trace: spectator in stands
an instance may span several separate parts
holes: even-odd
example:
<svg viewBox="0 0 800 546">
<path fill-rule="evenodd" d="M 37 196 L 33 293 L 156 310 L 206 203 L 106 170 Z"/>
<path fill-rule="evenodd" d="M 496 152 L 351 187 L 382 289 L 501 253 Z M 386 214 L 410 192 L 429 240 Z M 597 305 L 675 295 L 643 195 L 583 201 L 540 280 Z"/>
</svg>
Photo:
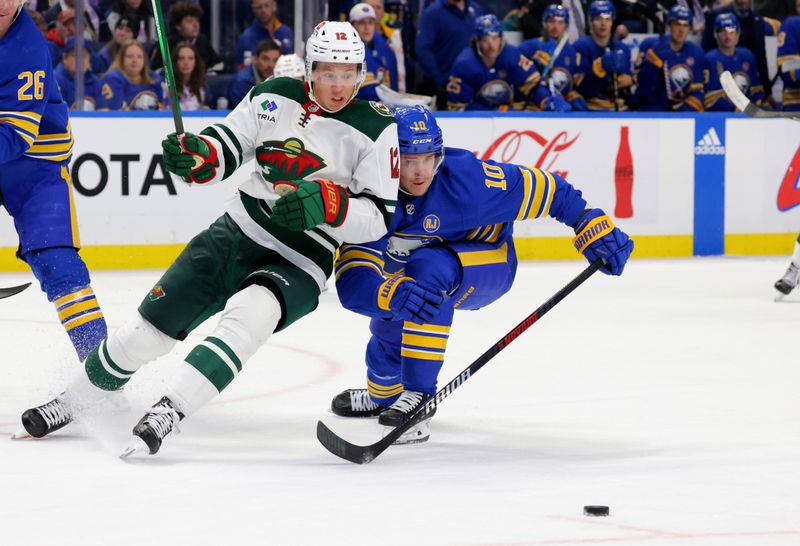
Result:
<svg viewBox="0 0 800 546">
<path fill-rule="evenodd" d="M 63 98 L 71 110 L 81 106 L 80 110 L 91 111 L 95 110 L 100 97 L 100 80 L 89 70 L 89 56 L 84 53 L 81 72 L 84 76 L 83 102 L 79 106 L 76 101 L 75 86 L 75 77 L 77 70 L 77 59 L 75 53 L 75 38 L 71 37 L 67 39 L 63 53 L 61 62 L 54 70 L 54 74 Z"/>
<path fill-rule="evenodd" d="M 394 28 L 387 23 L 388 17 L 385 12 L 384 4 L 384 0 L 367 0 L 366 3 L 372 7 L 375 13 L 377 22 L 376 31 L 386 42 L 393 52 L 396 60 L 396 79 L 392 81 L 396 82 L 396 90 L 402 93 L 406 92 L 407 88 L 406 81 L 406 63 L 404 45 L 402 38 L 402 32 L 398 29 Z"/>
<path fill-rule="evenodd" d="M 288 54 L 286 55 L 281 55 L 276 62 L 273 74 L 274 77 L 288 77 L 302 81 L 305 79 L 305 61 L 296 54 Z"/>
<path fill-rule="evenodd" d="M 735 105 L 729 100 L 721 86 L 719 75 L 724 71 L 730 71 L 739 88 L 755 104 L 760 105 L 764 98 L 764 91 L 757 72 L 755 56 L 748 49 L 736 46 L 740 35 L 740 23 L 733 13 L 720 13 L 715 20 L 715 31 L 719 47 L 705 54 L 707 71 L 704 94 L 705 110 L 710 111 L 736 111 Z"/>
<path fill-rule="evenodd" d="M 366 67 L 366 77 L 357 95 L 358 98 L 369 100 L 381 100 L 376 93 L 376 86 L 383 85 L 397 91 L 397 62 L 394 53 L 380 34 L 376 32 L 377 17 L 373 8 L 368 3 L 358 3 L 350 10 L 349 20 L 358 33 L 365 45 Z"/>
<path fill-rule="evenodd" d="M 493 110 L 508 111 L 516 102 L 520 107 L 530 98 L 536 105 L 546 102 L 543 107 L 564 111 L 569 110 L 569 105 L 559 96 L 550 96 L 545 89 L 539 88 L 540 74 L 532 61 L 523 55 L 518 48 L 509 44 L 504 44 L 502 36 L 502 25 L 495 15 L 490 14 L 477 17 L 475 24 L 475 34 L 471 47 L 465 48 L 455 60 L 447 87 L 448 97 L 448 108 L 455 111 L 472 110 Z M 531 96 L 534 90 L 540 91 L 540 95 Z"/>
<path fill-rule="evenodd" d="M 85 32 L 84 36 L 87 40 L 96 41 L 101 38 L 101 28 L 104 22 L 95 8 L 91 5 L 89 1 L 84 0 L 84 18 Z M 62 11 L 67 10 L 75 11 L 75 0 L 59 0 L 44 12 L 44 18 L 48 23 L 53 23 L 57 21 L 58 16 Z"/>
<path fill-rule="evenodd" d="M 627 45 L 614 39 L 612 35 L 612 29 L 616 11 L 610 0 L 595 0 L 589 6 L 590 35 L 580 38 L 574 45 L 580 62 L 575 79 L 578 93 L 586 100 L 590 111 L 623 111 L 628 109 L 629 90 L 633 83 L 631 64 L 631 52 Z"/>
<path fill-rule="evenodd" d="M 76 28 L 75 23 L 75 11 L 68 9 L 61 11 L 58 15 L 56 25 L 50 30 L 46 36 L 50 50 L 51 58 L 54 67 L 58 65 L 61 61 L 64 46 L 68 38 L 75 37 Z M 102 66 L 102 60 L 96 51 L 96 46 L 90 39 L 84 39 L 84 52 L 89 58 L 92 71 L 97 72 Z"/>
<path fill-rule="evenodd" d="M 733 2 L 723 7 L 710 12 L 705 15 L 705 29 L 702 40 L 702 48 L 707 52 L 717 47 L 714 31 L 714 23 L 718 14 L 723 13 L 733 13 L 739 20 L 741 31 L 738 45 L 751 51 L 756 56 L 759 78 L 764 86 L 767 97 L 771 96 L 771 90 L 766 53 L 765 37 L 767 33 L 768 24 L 763 17 L 754 12 L 751 5 L 752 0 L 733 0 Z"/>
<path fill-rule="evenodd" d="M 474 31 L 475 19 L 482 14 L 482 10 L 474 0 L 436 0 L 422 12 L 415 47 L 417 61 L 422 73 L 422 82 L 416 90 L 423 94 L 437 95 L 437 105 L 442 109 L 446 104 L 448 79 L 457 56 L 470 45 Z"/>
<path fill-rule="evenodd" d="M 275 0 L 252 0 L 251 8 L 255 17 L 251 26 L 240 35 L 237 42 L 234 62 L 239 69 L 249 64 L 248 59 L 251 59 L 259 43 L 263 41 L 274 41 L 280 45 L 282 54 L 294 53 L 294 43 L 292 30 L 281 22 L 276 16 L 277 5 Z"/>
<path fill-rule="evenodd" d="M 666 18 L 669 34 L 662 36 L 660 40 L 646 52 L 638 77 L 637 96 L 640 110 L 659 111 L 704 111 L 704 86 L 705 54 L 701 48 L 688 40 L 692 23 L 692 12 L 685 6 L 676 3 L 669 11 Z"/>
<path fill-rule="evenodd" d="M 206 69 L 205 64 L 195 45 L 187 41 L 176 43 L 171 50 L 172 62 L 175 74 L 175 80 L 181 108 L 184 111 L 192 111 L 209 108 L 209 101 L 210 95 L 206 83 Z"/>
<path fill-rule="evenodd" d="M 112 7 L 107 17 L 107 21 L 109 28 L 112 33 L 120 20 L 124 17 L 128 17 L 130 21 L 137 21 L 140 25 L 139 29 L 134 29 L 135 39 L 145 44 L 155 42 L 157 38 L 155 31 L 155 25 L 152 10 L 150 3 L 143 0 L 112 0 Z"/>
<path fill-rule="evenodd" d="M 202 33 L 200 21 L 204 11 L 199 5 L 185 1 L 181 1 L 173 4 L 169 9 L 169 28 L 168 41 L 171 49 L 175 47 L 177 43 L 187 41 L 193 44 L 200 57 L 204 62 L 208 72 L 217 72 L 222 71 L 224 67 L 220 58 L 213 48 L 207 35 Z M 158 69 L 164 66 L 161 57 L 160 48 L 156 47 L 152 50 L 151 61 L 151 68 Z"/>
<path fill-rule="evenodd" d="M 96 72 L 100 74 L 105 73 L 114 61 L 123 45 L 124 44 L 134 39 L 134 29 L 140 28 L 140 22 L 133 15 L 125 15 L 119 19 L 113 32 L 112 40 L 107 43 L 98 53 L 102 61 L 101 69 Z"/>
<path fill-rule="evenodd" d="M 542 35 L 541 18 L 536 16 L 542 14 L 542 3 L 535 0 L 518 0 L 517 7 L 508 12 L 503 18 L 502 22 L 504 31 L 518 31 L 523 33 L 523 40 L 527 40 L 536 38 Z"/>
<path fill-rule="evenodd" d="M 264 40 L 255 49 L 255 54 L 252 64 L 241 69 L 230 83 L 226 94 L 230 108 L 235 108 L 253 87 L 258 83 L 262 82 L 273 75 L 274 69 L 277 61 L 281 54 L 281 46 L 272 40 Z"/>
<path fill-rule="evenodd" d="M 572 44 L 565 43 L 558 56 L 553 61 L 552 56 L 557 48 L 560 41 L 566 34 L 569 21 L 569 13 L 563 5 L 557 4 L 550 4 L 543 13 L 544 35 L 541 40 L 536 38 L 524 41 L 519 47 L 523 55 L 537 63 L 539 70 L 543 77 L 541 85 L 546 88 L 553 94 L 557 94 L 566 100 L 574 111 L 584 111 L 588 109 L 586 102 L 574 88 L 573 81 L 575 72 L 577 68 L 577 54 Z"/>
<path fill-rule="evenodd" d="M 800 16 L 791 16 L 782 23 L 778 39 L 779 46 L 778 53 L 778 66 L 784 86 L 782 100 L 782 109 L 788 111 L 800 111 Z M 796 11 L 800 15 L 800 0 L 796 4 Z"/>
<path fill-rule="evenodd" d="M 47 22 L 42 14 L 38 11 L 28 8 L 25 9 L 31 17 L 34 22 L 41 32 L 43 36 L 46 36 L 48 32 L 48 26 Z"/>
<path fill-rule="evenodd" d="M 143 44 L 135 40 L 131 40 L 123 45 L 111 68 L 101 81 L 101 93 L 102 99 L 98 105 L 99 109 L 108 110 L 158 110 L 163 109 L 166 100 L 164 87 L 159 76 L 150 70 L 148 66 L 148 61 Z"/>
</svg>

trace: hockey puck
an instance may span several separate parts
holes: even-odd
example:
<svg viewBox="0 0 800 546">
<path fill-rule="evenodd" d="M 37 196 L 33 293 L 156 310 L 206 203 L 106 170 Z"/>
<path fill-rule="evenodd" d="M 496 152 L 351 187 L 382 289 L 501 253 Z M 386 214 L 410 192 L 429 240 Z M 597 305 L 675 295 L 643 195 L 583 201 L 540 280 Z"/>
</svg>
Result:
<svg viewBox="0 0 800 546">
<path fill-rule="evenodd" d="M 588 505 L 584 507 L 584 515 L 589 516 L 595 517 L 602 516 L 609 516 L 610 511 L 608 506 L 598 505 Z"/>
</svg>

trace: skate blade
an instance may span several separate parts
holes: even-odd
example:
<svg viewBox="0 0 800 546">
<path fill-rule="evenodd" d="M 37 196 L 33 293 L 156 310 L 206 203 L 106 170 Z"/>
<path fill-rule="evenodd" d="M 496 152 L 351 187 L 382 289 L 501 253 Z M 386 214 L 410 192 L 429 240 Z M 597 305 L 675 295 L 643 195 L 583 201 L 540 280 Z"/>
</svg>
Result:
<svg viewBox="0 0 800 546">
<path fill-rule="evenodd" d="M 774 302 L 779 302 L 783 300 L 788 294 L 786 294 L 776 289 L 775 292 Z"/>
<path fill-rule="evenodd" d="M 24 427 L 22 428 L 21 428 L 11 436 L 12 441 L 13 440 L 18 440 L 22 439 L 33 438 L 27 431 Z"/>
<path fill-rule="evenodd" d="M 397 439 L 392 445 L 412 445 L 426 442 L 430 437 L 430 421 L 425 421 L 413 427 L 408 431 Z M 384 427 L 384 437 L 394 429 L 393 427 Z"/>
<path fill-rule="evenodd" d="M 127 447 L 119 457 L 124 460 L 138 453 L 149 454 L 149 449 L 143 440 L 137 437 L 135 441 Z"/>
</svg>

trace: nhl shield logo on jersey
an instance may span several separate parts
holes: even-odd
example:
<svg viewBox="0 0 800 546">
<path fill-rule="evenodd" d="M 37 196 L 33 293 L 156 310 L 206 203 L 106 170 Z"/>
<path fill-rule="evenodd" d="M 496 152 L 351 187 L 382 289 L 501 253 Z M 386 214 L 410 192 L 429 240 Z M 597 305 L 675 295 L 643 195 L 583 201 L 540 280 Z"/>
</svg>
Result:
<svg viewBox="0 0 800 546">
<path fill-rule="evenodd" d="M 296 138 L 291 138 L 284 141 L 268 141 L 257 147 L 256 152 L 256 160 L 260 168 L 262 176 L 269 182 L 275 182 L 283 180 L 293 180 L 302 179 L 326 166 L 324 160 L 319 156 L 305 149 L 303 142 Z"/>
<path fill-rule="evenodd" d="M 151 301 L 155 301 L 161 298 L 165 297 L 166 293 L 159 284 L 150 291 L 148 296 Z"/>
</svg>

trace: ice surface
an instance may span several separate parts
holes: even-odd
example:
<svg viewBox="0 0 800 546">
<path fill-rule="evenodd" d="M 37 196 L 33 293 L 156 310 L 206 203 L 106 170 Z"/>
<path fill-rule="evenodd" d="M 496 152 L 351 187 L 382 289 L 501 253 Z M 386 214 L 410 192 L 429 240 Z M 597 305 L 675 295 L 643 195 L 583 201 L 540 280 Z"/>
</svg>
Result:
<svg viewBox="0 0 800 546">
<path fill-rule="evenodd" d="M 787 257 L 633 261 L 621 279 L 596 274 L 446 400 L 432 423 L 432 439 L 424 445 L 392 447 L 372 463 L 361 467 L 335 458 L 315 441 L 315 424 L 320 418 L 350 440 L 368 444 L 380 435 L 375 420 L 347 421 L 327 412 L 330 399 L 341 390 L 364 385 L 363 351 L 368 336 L 366 319 L 341 309 L 332 290 L 323 294 L 319 310 L 269 341 L 221 396 L 182 424 L 180 436 L 167 438 L 159 455 L 126 463 L 117 459 L 142 411 L 161 397 L 165 382 L 192 344 L 211 331 L 208 322 L 170 355 L 138 372 L 126 391 L 130 408 L 108 406 L 43 440 L 10 441 L 22 411 L 55 395 L 80 367 L 49 303 L 35 287 L 0 303 L 4 350 L 0 373 L 0 545 L 241 545 L 245 544 L 574 545 L 800 545 L 800 361 L 800 293 L 774 304 L 772 284 L 786 270 Z M 523 264 L 512 292 L 487 310 L 457 313 L 441 383 L 449 380 L 585 266 L 577 261 Z M 93 273 L 94 286 L 112 330 L 125 321 L 160 275 L 158 271 Z M 581 514 L 584 504 L 609 504 L 612 516 L 592 519 Z M 30 279 L 30 274 L 3 274 L 0 285 L 9 286 Z"/>
</svg>

